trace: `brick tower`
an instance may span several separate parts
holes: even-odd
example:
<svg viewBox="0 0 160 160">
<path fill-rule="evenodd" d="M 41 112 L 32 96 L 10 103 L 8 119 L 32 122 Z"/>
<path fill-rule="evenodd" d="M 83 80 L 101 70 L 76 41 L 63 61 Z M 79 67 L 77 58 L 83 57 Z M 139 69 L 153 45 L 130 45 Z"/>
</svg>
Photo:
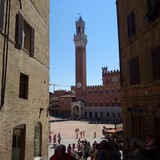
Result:
<svg viewBox="0 0 160 160">
<path fill-rule="evenodd" d="M 75 90 L 82 92 L 84 92 L 86 89 L 86 50 L 87 40 L 87 36 L 85 34 L 85 23 L 82 18 L 81 15 L 78 20 L 76 22 L 76 34 L 74 34 L 75 51 L 76 74 L 76 82 L 75 86 L 78 88 Z"/>
</svg>

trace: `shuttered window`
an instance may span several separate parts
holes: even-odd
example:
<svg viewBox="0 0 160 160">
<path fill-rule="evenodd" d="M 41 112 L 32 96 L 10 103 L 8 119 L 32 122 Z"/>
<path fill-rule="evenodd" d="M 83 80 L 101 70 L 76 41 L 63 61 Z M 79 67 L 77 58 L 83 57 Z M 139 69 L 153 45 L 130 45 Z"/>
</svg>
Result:
<svg viewBox="0 0 160 160">
<path fill-rule="evenodd" d="M 148 21 L 152 21 L 159 17 L 160 15 L 160 0 L 147 0 L 147 12 L 146 16 L 148 17 Z"/>
<path fill-rule="evenodd" d="M 155 4 L 155 1 L 157 0 L 147 0 L 148 13 L 149 12 L 151 12 Z"/>
<path fill-rule="evenodd" d="M 127 18 L 127 26 L 128 34 L 128 38 L 133 37 L 131 36 L 135 35 L 136 31 L 135 16 L 135 12 L 131 12 L 129 16 Z"/>
<path fill-rule="evenodd" d="M 138 57 L 135 58 L 129 61 L 129 65 L 130 77 L 130 85 L 140 84 L 138 83 L 140 83 L 139 72 L 139 66 Z"/>
<path fill-rule="evenodd" d="M 29 53 L 29 54 L 32 58 L 34 55 L 34 36 L 35 32 L 34 30 L 23 17 L 19 11 L 18 14 L 16 16 L 16 35 L 15 39 L 16 41 L 16 45 L 18 48 L 22 48 L 26 49 Z"/>
<path fill-rule="evenodd" d="M 0 30 L 3 30 L 3 26 L 4 16 L 4 8 L 5 0 L 0 0 Z"/>
<path fill-rule="evenodd" d="M 152 59 L 153 73 L 153 79 L 156 80 L 160 80 L 160 46 L 158 47 L 156 47 L 156 48 L 152 50 L 151 55 L 152 53 Z"/>
<path fill-rule="evenodd" d="M 19 93 L 19 98 L 28 99 L 28 89 L 29 85 L 28 87 L 29 80 L 29 76 L 22 73 L 20 73 L 20 78 Z"/>
</svg>

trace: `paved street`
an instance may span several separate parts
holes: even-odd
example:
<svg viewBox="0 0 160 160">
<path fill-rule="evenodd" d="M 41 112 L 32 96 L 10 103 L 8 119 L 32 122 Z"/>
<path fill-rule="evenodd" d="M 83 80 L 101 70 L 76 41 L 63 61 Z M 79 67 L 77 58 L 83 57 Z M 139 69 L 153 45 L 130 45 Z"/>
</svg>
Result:
<svg viewBox="0 0 160 160">
<path fill-rule="evenodd" d="M 115 127 L 113 126 L 115 125 L 107 124 L 89 124 L 88 122 L 80 121 L 61 121 L 57 122 L 51 122 L 50 125 L 50 130 L 52 133 L 52 137 L 54 134 L 58 134 L 60 132 L 62 140 L 61 139 L 61 144 L 65 144 L 67 147 L 69 143 L 75 143 L 77 142 L 75 130 L 77 128 L 79 128 L 79 134 L 80 132 L 81 131 L 85 131 L 85 137 L 81 139 L 87 139 L 87 141 L 91 142 L 91 144 L 95 141 L 99 142 L 103 136 L 102 135 L 102 129 L 104 125 L 109 128 Z M 54 149 L 49 146 L 49 158 L 54 153 Z M 95 134 L 96 132 L 96 138 L 94 138 Z M 78 138 L 80 138 L 80 133 L 79 136 Z"/>
</svg>

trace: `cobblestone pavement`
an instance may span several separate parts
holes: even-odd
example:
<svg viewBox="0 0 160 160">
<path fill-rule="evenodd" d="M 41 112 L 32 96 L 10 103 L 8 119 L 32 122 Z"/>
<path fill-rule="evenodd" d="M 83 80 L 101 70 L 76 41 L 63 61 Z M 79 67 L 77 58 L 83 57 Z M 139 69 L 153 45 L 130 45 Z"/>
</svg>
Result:
<svg viewBox="0 0 160 160">
<path fill-rule="evenodd" d="M 50 130 L 52 134 L 52 138 L 55 133 L 57 135 L 59 132 L 61 135 L 62 141 L 61 139 L 61 144 L 68 146 L 68 144 L 76 143 L 77 142 L 75 129 L 78 128 L 79 130 L 78 138 L 80 138 L 80 131 L 85 131 L 85 137 L 80 139 L 87 139 L 91 144 L 95 141 L 99 142 L 103 136 L 102 135 L 102 130 L 104 125 L 108 128 L 113 128 L 114 126 L 115 125 L 107 124 L 89 124 L 88 122 L 84 121 L 56 121 L 54 122 L 50 122 Z M 54 145 L 50 145 L 48 151 L 49 149 L 49 159 L 54 153 L 54 148 L 52 146 Z"/>
</svg>

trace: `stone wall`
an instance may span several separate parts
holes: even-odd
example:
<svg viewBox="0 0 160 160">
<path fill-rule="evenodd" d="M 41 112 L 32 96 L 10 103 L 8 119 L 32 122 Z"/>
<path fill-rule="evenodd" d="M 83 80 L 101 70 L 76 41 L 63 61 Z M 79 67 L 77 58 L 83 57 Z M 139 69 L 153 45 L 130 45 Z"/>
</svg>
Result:
<svg viewBox="0 0 160 160">
<path fill-rule="evenodd" d="M 34 137 L 36 124 L 39 123 L 42 125 L 41 137 L 42 135 L 41 155 L 43 160 L 48 160 L 48 133 L 49 129 L 48 122 L 47 111 L 49 100 L 49 0 L 39 0 L 37 1 L 33 0 L 29 0 L 21 1 L 21 9 L 20 6 L 20 1 L 12 0 L 11 2 L 9 32 L 8 54 L 7 67 L 7 71 L 5 93 L 4 104 L 0 111 L 0 137 L 1 141 L 0 146 L 0 159 L 10 160 L 12 156 L 13 129 L 24 124 L 25 128 L 25 142 L 23 147 L 24 157 L 25 160 L 29 160 L 34 159 L 34 143 L 35 139 Z M 35 31 L 34 50 L 34 56 L 30 58 L 28 51 L 23 48 L 19 49 L 15 48 L 15 33 L 16 15 L 19 11 L 22 14 L 24 19 L 33 27 Z M 29 80 L 28 99 L 19 98 L 19 94 L 20 72 L 29 76 Z M 0 34 L 0 64 L 2 67 L 3 59 L 3 51 L 4 29 Z M 2 70 L 0 70 L 0 83 L 2 80 Z"/>
</svg>

